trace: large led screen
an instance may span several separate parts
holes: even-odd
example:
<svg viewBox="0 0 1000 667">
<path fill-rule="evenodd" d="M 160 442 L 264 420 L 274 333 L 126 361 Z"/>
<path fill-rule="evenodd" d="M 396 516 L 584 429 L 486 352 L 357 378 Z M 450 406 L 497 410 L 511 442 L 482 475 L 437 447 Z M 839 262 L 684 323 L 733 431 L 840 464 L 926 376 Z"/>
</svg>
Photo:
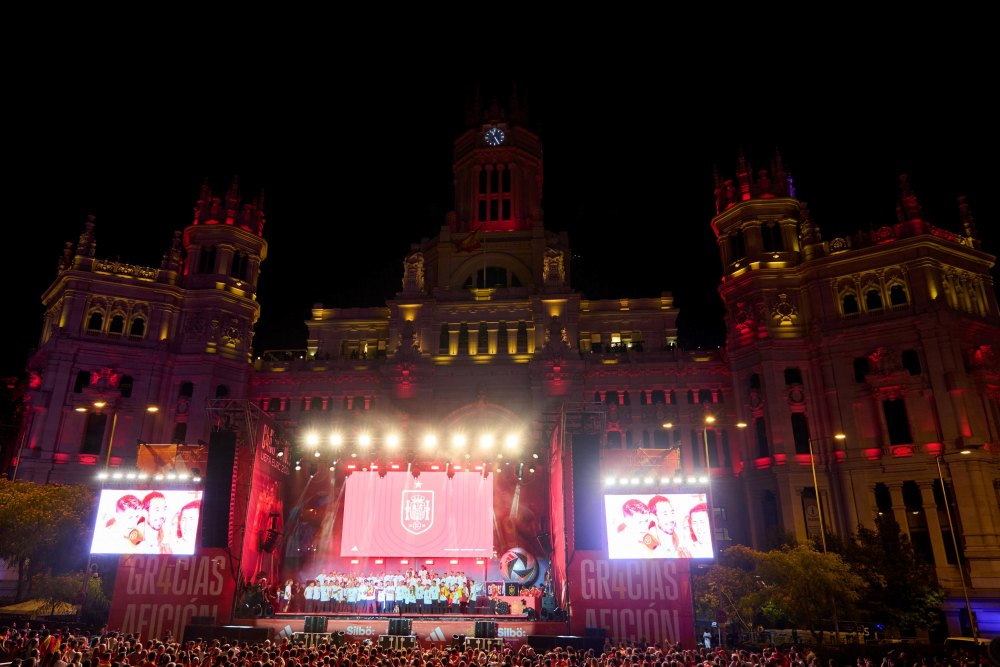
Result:
<svg viewBox="0 0 1000 667">
<path fill-rule="evenodd" d="M 608 552 L 608 559 L 638 559 L 713 558 L 713 551 L 706 493 L 688 494 L 664 493 L 649 494 L 605 495 L 604 499 Z"/>
<path fill-rule="evenodd" d="M 414 556 L 463 557 L 488 556 L 492 554 L 493 508 L 493 480 L 472 472 L 458 472 L 450 477 L 445 472 L 423 472 L 417 477 L 403 471 L 380 474 L 376 472 L 355 472 L 347 476 L 341 549 L 341 557 L 401 557 Z"/>
<path fill-rule="evenodd" d="M 95 554 L 194 554 L 200 518 L 202 494 L 201 489 L 104 489 L 101 493 L 91 550 Z"/>
</svg>

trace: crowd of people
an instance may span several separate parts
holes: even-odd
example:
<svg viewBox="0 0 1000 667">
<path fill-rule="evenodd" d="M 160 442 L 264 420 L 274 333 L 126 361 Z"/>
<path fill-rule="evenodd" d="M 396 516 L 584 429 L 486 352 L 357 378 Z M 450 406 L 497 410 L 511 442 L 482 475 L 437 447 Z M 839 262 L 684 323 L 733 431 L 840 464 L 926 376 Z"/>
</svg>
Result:
<svg viewBox="0 0 1000 667">
<path fill-rule="evenodd" d="M 135 636 L 105 630 L 93 635 L 76 630 L 14 625 L 0 629 L 0 664 L 10 663 L 10 667 L 982 667 L 989 664 L 986 655 L 972 655 L 959 651 L 927 657 L 908 656 L 904 650 L 887 650 L 879 661 L 862 657 L 843 665 L 833 658 L 823 660 L 811 650 L 794 646 L 783 649 L 768 647 L 757 650 L 710 649 L 703 647 L 689 649 L 667 642 L 655 645 L 645 642 L 605 642 L 602 650 L 558 646 L 540 651 L 525 642 L 516 647 L 507 643 L 487 650 L 467 646 L 383 648 L 369 640 L 309 645 L 294 636 L 254 643 L 200 638 L 179 641 L 173 638 L 142 640 Z"/>
<path fill-rule="evenodd" d="M 434 614 L 467 613 L 471 602 L 488 593 L 483 582 L 474 581 L 461 571 L 438 573 L 429 571 L 425 568 L 415 569 L 411 568 L 401 572 L 362 576 L 352 573 L 323 571 L 311 579 L 299 583 L 289 579 L 277 591 L 277 611 L 299 613 L 334 613 L 377 614 L 403 613 L 412 614 L 430 613 Z"/>
</svg>

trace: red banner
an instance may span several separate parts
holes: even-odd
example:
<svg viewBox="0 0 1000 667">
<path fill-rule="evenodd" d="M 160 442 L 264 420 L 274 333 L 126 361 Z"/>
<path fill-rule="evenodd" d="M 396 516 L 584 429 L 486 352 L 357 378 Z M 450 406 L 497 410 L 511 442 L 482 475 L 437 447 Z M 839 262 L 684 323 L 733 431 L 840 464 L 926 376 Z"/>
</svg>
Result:
<svg viewBox="0 0 1000 667">
<path fill-rule="evenodd" d="M 176 639 L 182 638 L 184 626 L 191 623 L 192 617 L 212 617 L 214 624 L 222 624 L 229 621 L 234 591 L 234 582 L 228 559 L 223 549 L 209 549 L 192 556 L 146 555 L 128 555 L 120 557 L 109 617 L 109 627 L 127 633 L 138 633 L 142 639 L 164 639 L 168 632 Z"/>
<path fill-rule="evenodd" d="M 664 640 L 681 643 L 688 648 L 694 647 L 694 619 L 688 560 L 610 560 L 593 551 L 577 551 L 570 580 L 571 600 L 571 629 L 574 635 L 584 635 L 586 628 L 604 628 L 610 637 L 616 640 L 636 641 L 642 639 L 658 645 Z"/>
</svg>

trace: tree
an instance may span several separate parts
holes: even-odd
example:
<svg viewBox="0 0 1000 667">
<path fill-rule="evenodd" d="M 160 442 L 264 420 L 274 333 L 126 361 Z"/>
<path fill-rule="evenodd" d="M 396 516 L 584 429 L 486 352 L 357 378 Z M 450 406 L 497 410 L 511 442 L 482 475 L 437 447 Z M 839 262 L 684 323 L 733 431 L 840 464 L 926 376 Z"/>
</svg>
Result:
<svg viewBox="0 0 1000 667">
<path fill-rule="evenodd" d="M 835 553 L 822 553 L 808 545 L 788 546 L 765 552 L 738 545 L 725 549 L 718 563 L 694 581 L 695 604 L 699 615 L 711 617 L 718 608 L 735 615 L 744 628 L 751 629 L 758 613 L 771 624 L 786 624 L 810 630 L 816 642 L 821 642 L 826 620 L 834 617 L 851 618 L 856 616 L 856 604 L 866 587 L 864 579 L 853 572 L 850 565 Z"/>
<path fill-rule="evenodd" d="M 910 634 L 917 628 L 933 629 L 940 622 L 940 610 L 945 593 L 938 583 L 933 566 L 921 558 L 908 538 L 901 533 L 899 525 L 891 515 L 876 517 L 874 530 L 861 527 L 856 534 L 843 544 L 844 557 L 869 584 L 862 606 L 869 621 Z"/>
<path fill-rule="evenodd" d="M 91 489 L 82 485 L 37 484 L 29 482 L 0 479 L 0 507 L 5 508 L 0 514 L 0 558 L 18 569 L 18 579 L 15 600 L 20 602 L 30 590 L 34 575 L 50 570 L 58 572 L 81 568 L 90 546 L 80 537 L 89 534 L 93 513 L 93 495 Z"/>
<path fill-rule="evenodd" d="M 822 630 L 826 620 L 838 614 L 842 619 L 856 616 L 856 605 L 866 586 L 865 580 L 853 572 L 850 565 L 835 553 L 823 553 L 806 544 L 755 554 L 757 562 L 756 572 L 765 586 L 753 594 L 762 607 L 772 615 L 781 614 L 794 626 L 807 628 L 818 643 L 822 641 Z"/>
<path fill-rule="evenodd" d="M 744 633 L 753 634 L 757 610 L 753 602 L 753 595 L 759 586 L 754 575 L 756 565 L 755 550 L 741 545 L 733 545 L 720 554 L 718 563 L 708 568 L 705 573 L 694 577 L 693 588 L 697 616 L 703 618 L 716 618 L 719 610 L 723 610 L 730 620 L 738 624 Z"/>
</svg>

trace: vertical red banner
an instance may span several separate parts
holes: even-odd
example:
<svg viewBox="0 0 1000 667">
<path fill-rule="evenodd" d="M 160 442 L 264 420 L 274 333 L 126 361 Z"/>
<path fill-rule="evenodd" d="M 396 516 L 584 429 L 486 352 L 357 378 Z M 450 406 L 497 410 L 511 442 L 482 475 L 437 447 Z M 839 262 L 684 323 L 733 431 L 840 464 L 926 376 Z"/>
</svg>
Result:
<svg viewBox="0 0 1000 667">
<path fill-rule="evenodd" d="M 584 635 L 587 628 L 604 628 L 612 639 L 633 641 L 642 640 L 660 645 L 664 640 L 682 643 L 687 649 L 694 646 L 694 617 L 688 560 L 610 560 L 596 551 L 577 551 L 570 576 L 571 611 L 571 630 L 576 635 Z"/>
<path fill-rule="evenodd" d="M 138 633 L 142 639 L 163 639 L 168 632 L 176 639 L 182 638 L 185 625 L 192 623 L 192 617 L 211 617 L 213 625 L 229 622 L 235 586 L 228 557 L 223 549 L 211 549 L 189 556 L 151 555 L 128 555 L 120 557 L 109 617 L 109 627 L 127 633 Z"/>
</svg>

